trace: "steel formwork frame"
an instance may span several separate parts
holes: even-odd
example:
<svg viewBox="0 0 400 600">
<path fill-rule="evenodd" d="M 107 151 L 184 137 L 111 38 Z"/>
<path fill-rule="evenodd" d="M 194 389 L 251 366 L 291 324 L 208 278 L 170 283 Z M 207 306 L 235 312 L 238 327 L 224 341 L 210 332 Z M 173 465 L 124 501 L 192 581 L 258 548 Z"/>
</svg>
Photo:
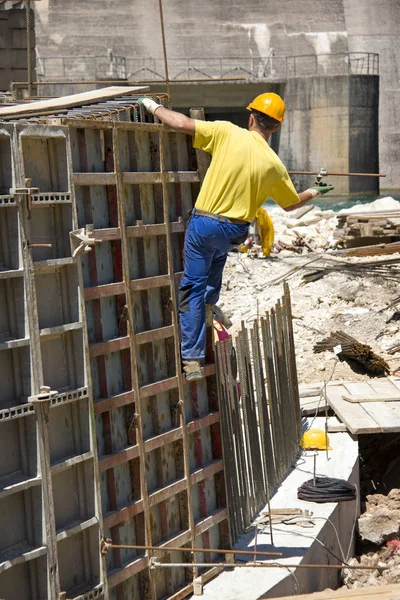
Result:
<svg viewBox="0 0 400 600">
<path fill-rule="evenodd" d="M 194 204 L 199 178 L 189 138 L 182 134 L 167 132 L 162 125 L 150 123 L 90 122 L 70 120 L 76 198 L 80 227 L 94 223 L 95 248 L 83 259 L 86 307 L 96 416 L 99 442 L 99 466 L 103 498 L 107 496 L 107 509 L 103 506 L 104 533 L 116 544 L 182 546 L 182 553 L 170 554 L 168 561 L 204 559 L 201 547 L 229 547 L 229 538 L 214 363 L 205 366 L 205 379 L 199 383 L 186 384 L 181 372 L 177 312 L 176 287 L 182 272 L 182 251 L 186 215 Z M 182 568 L 161 573 L 149 569 L 149 554 L 116 548 L 108 557 L 108 582 L 110 598 L 181 598 L 191 592 L 193 579 L 198 573 L 195 567 L 188 572 Z M 113 330 L 105 333 L 103 323 L 113 321 Z M 121 500 L 121 487 L 125 490 L 127 500 Z M 199 548 L 199 552 L 190 553 L 192 548 Z"/>
<path fill-rule="evenodd" d="M 12 125 L 0 124 L 1 175 L 0 216 L 0 285 L 6 293 L 0 295 L 1 320 L 0 331 L 0 369 L 3 383 L 0 395 L 0 432 L 3 448 L 0 470 L 0 595 L 4 598 L 78 598 L 85 600 L 103 597 L 104 591 L 104 575 L 98 545 L 101 535 L 99 495 L 96 490 L 97 459 L 91 415 L 91 396 L 89 363 L 85 351 L 87 347 L 81 266 L 69 256 L 69 229 L 76 227 L 76 210 L 73 201 L 73 183 L 69 150 L 69 133 L 66 127 L 53 128 L 24 124 Z"/>
<path fill-rule="evenodd" d="M 33 122 L 0 124 L 0 150 L 3 168 L 0 172 L 0 307 L 6 318 L 0 318 L 0 369 L 7 383 L 0 396 L 0 435 L 10 443 L 11 459 L 6 450 L 0 470 L 0 528 L 14 519 L 22 524 L 13 544 L 0 545 L 0 597 L 10 598 L 139 599 L 182 598 L 192 592 L 198 567 L 155 571 L 150 568 L 150 553 L 116 547 L 102 558 L 99 542 L 104 533 L 116 545 L 152 545 L 183 548 L 164 558 L 173 562 L 208 562 L 218 557 L 201 548 L 230 548 L 216 381 L 211 347 L 203 381 L 187 384 L 181 372 L 176 290 L 183 270 L 182 254 L 186 215 L 193 206 L 200 180 L 190 137 L 165 130 L 160 124 L 66 119 L 51 120 L 52 126 Z M 73 259 L 69 242 L 70 231 L 90 229 L 94 228 L 94 244 L 88 254 Z M 209 578 L 218 571 L 211 568 L 204 576 Z"/>
</svg>

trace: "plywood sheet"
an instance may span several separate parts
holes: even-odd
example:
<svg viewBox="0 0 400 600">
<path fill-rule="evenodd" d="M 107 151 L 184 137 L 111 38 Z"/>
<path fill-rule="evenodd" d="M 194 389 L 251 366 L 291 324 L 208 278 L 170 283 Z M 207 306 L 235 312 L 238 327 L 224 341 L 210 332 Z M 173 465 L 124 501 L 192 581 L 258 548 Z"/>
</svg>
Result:
<svg viewBox="0 0 400 600">
<path fill-rule="evenodd" d="M 108 100 L 124 95 L 134 95 L 148 91 L 148 86 L 111 86 L 108 87 L 62 97 L 36 101 L 29 103 L 23 103 L 12 106 L 0 108 L 0 119 L 8 119 L 19 118 L 25 116 L 30 116 L 46 114 L 51 114 L 55 112 L 62 112 L 70 108 L 101 101 Z"/>
</svg>

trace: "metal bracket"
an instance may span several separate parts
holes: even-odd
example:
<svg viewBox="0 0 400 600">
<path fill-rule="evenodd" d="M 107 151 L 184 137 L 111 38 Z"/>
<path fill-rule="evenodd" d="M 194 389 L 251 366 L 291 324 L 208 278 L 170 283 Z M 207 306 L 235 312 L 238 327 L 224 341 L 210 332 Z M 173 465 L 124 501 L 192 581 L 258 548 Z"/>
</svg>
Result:
<svg viewBox="0 0 400 600">
<path fill-rule="evenodd" d="M 31 196 L 34 194 L 39 194 L 39 188 L 31 187 L 32 178 L 25 178 L 24 182 L 26 187 L 16 188 L 11 188 L 9 193 L 17 197 L 26 197 L 27 201 L 28 211 L 31 212 Z"/>
<path fill-rule="evenodd" d="M 82 254 L 90 252 L 92 248 L 99 240 L 95 240 L 94 233 L 94 225 L 90 224 L 83 228 L 78 229 L 70 232 L 70 239 L 71 253 L 73 258 L 80 256 Z"/>
<path fill-rule="evenodd" d="M 51 387 L 47 386 L 42 386 L 41 385 L 39 394 L 31 396 L 28 397 L 28 401 L 32 403 L 50 402 L 54 396 L 58 394 L 58 390 L 52 390 Z"/>
</svg>

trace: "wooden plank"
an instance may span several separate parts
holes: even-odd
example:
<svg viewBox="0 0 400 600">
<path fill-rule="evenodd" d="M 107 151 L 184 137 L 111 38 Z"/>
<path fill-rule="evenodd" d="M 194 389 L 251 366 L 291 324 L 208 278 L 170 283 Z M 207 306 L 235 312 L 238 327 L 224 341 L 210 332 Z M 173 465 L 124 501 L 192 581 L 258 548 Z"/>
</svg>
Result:
<svg viewBox="0 0 400 600">
<path fill-rule="evenodd" d="M 84 298 L 86 301 L 118 295 L 124 294 L 125 290 L 125 286 L 123 282 L 113 283 L 100 285 L 96 286 L 92 286 L 84 289 Z"/>
<path fill-rule="evenodd" d="M 374 433 L 379 433 L 382 431 L 381 427 L 364 408 L 362 404 L 356 404 L 350 403 L 343 399 L 343 394 L 347 392 L 343 385 L 337 386 L 333 386 L 327 385 L 327 400 L 330 406 L 341 420 L 353 434 Z"/>
<path fill-rule="evenodd" d="M 383 378 L 384 379 L 367 382 L 347 383 L 343 385 L 350 393 L 343 393 L 343 399 L 350 402 L 373 402 L 377 403 L 382 402 L 389 402 L 400 401 L 400 392 L 398 389 L 390 380 Z"/>
<path fill-rule="evenodd" d="M 373 402 L 362 406 L 367 412 L 380 426 L 382 432 L 400 432 L 400 403 Z"/>
<path fill-rule="evenodd" d="M 394 402 L 400 402 L 400 394 L 395 395 L 391 396 L 381 396 L 375 393 L 368 396 L 365 394 L 356 395 L 358 394 L 350 395 L 352 394 L 344 394 L 343 399 L 349 402 L 356 403 L 371 403 Z"/>
<path fill-rule="evenodd" d="M 348 395 L 361 395 L 365 394 L 367 396 L 373 395 L 371 388 L 367 382 L 347 382 L 342 385 L 348 393 Z"/>
<path fill-rule="evenodd" d="M 383 379 L 371 380 L 370 382 L 370 386 L 376 393 L 384 398 L 390 397 L 398 393 L 398 388 L 391 379 L 387 378 L 381 378 Z"/>
<path fill-rule="evenodd" d="M 400 584 L 390 584 L 377 587 L 366 587 L 350 589 L 344 587 L 334 591 L 330 590 L 308 594 L 297 595 L 293 596 L 285 596 L 285 600 L 337 600 L 355 598 L 362 600 L 399 600 L 400 596 Z M 282 597 L 271 598 L 270 600 L 282 600 Z"/>
<path fill-rule="evenodd" d="M 128 238 L 138 238 L 150 236 L 155 235 L 166 235 L 166 223 L 160 224 L 148 224 L 144 225 L 128 226 L 126 229 Z M 185 231 L 185 225 L 184 221 L 178 221 L 174 222 L 171 222 L 169 226 L 171 233 L 181 233 Z"/>
<path fill-rule="evenodd" d="M 134 402 L 134 391 L 129 391 L 107 398 L 102 398 L 94 402 L 94 411 L 96 414 L 100 414 L 104 412 L 108 412 L 114 408 L 118 408 Z"/>
<path fill-rule="evenodd" d="M 73 174 L 74 182 L 75 186 L 84 186 L 107 185 L 115 185 L 116 178 L 115 173 L 111 172 L 85 173 L 80 173 L 78 172 Z"/>
<path fill-rule="evenodd" d="M 158 184 L 162 183 L 162 173 L 154 171 L 148 172 L 139 171 L 135 172 L 126 172 L 122 173 L 122 184 Z M 167 183 L 197 183 L 200 181 L 198 171 L 167 171 L 165 175 Z"/>
<path fill-rule="evenodd" d="M 82 106 L 89 103 L 112 99 L 119 96 L 135 94 L 146 92 L 149 88 L 146 86 L 112 86 L 86 92 L 44 100 L 26 103 L 27 102 L 12 106 L 0 108 L 0 119 L 18 118 L 24 116 L 30 116 L 61 111 L 66 112 L 69 108 Z"/>
</svg>

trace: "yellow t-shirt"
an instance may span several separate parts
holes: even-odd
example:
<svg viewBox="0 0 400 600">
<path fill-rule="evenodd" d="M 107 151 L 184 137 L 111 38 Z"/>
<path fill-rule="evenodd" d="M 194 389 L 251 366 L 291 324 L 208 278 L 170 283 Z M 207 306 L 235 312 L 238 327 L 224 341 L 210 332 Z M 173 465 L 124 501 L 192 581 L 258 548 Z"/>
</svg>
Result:
<svg viewBox="0 0 400 600">
<path fill-rule="evenodd" d="M 195 128 L 194 147 L 207 152 L 213 156 L 195 205 L 197 209 L 236 219 L 252 222 L 255 217 L 257 209 L 270 197 L 283 208 L 299 203 L 299 198 L 285 167 L 279 158 L 264 139 L 258 133 L 241 128 L 229 122 L 221 121 L 210 122 L 195 120 Z"/>
</svg>

